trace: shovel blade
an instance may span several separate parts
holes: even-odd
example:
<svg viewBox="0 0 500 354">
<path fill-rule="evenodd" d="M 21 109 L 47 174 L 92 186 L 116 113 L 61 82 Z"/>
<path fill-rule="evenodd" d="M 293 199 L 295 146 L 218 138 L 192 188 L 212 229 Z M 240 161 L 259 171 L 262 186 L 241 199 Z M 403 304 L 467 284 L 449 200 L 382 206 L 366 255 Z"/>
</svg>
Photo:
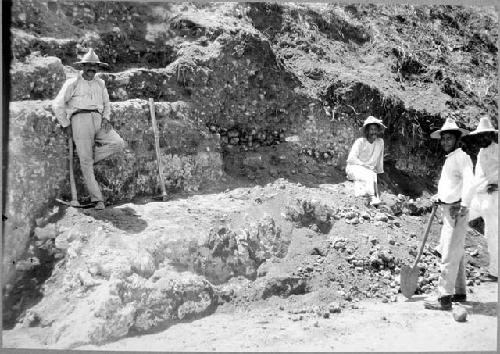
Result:
<svg viewBox="0 0 500 354">
<path fill-rule="evenodd" d="M 404 266 L 401 270 L 400 281 L 401 291 L 404 296 L 409 299 L 413 296 L 417 288 L 418 277 L 419 273 L 419 269 L 415 267 Z"/>
</svg>

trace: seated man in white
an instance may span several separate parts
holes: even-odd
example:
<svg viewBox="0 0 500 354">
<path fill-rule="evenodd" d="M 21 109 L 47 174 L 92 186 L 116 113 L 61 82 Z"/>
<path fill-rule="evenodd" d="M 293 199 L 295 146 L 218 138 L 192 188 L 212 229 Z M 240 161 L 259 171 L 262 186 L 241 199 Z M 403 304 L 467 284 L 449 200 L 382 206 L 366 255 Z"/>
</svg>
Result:
<svg viewBox="0 0 500 354">
<path fill-rule="evenodd" d="M 379 195 L 377 185 L 377 174 L 383 173 L 384 140 L 379 136 L 386 127 L 380 120 L 370 115 L 365 121 L 363 125 L 360 129 L 363 133 L 364 137 L 358 138 L 354 143 L 348 156 L 346 170 L 347 178 L 355 182 L 355 196 L 369 196 L 371 205 L 376 205 L 380 204 Z"/>
</svg>

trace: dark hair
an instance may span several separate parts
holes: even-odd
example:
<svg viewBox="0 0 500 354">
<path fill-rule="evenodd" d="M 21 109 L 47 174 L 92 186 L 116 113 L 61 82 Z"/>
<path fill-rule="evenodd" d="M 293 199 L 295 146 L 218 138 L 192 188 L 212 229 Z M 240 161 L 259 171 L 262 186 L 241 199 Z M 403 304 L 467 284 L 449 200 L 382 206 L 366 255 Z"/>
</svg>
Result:
<svg viewBox="0 0 500 354">
<path fill-rule="evenodd" d="M 496 132 L 491 131 L 483 133 L 482 132 L 483 137 L 487 139 L 489 139 L 494 142 L 497 142 L 498 140 L 498 133 Z"/>
</svg>

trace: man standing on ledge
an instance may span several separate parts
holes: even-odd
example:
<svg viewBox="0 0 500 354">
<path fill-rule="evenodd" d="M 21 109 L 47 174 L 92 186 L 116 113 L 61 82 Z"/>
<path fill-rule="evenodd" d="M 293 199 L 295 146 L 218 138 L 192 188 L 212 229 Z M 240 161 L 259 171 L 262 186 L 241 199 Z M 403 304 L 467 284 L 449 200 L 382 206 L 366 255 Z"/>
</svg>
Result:
<svg viewBox="0 0 500 354">
<path fill-rule="evenodd" d="M 348 179 L 353 180 L 355 184 L 355 196 L 365 195 L 369 196 L 371 205 L 377 205 L 381 203 L 379 196 L 377 185 L 377 175 L 384 172 L 383 168 L 384 140 L 378 135 L 386 128 L 382 121 L 370 115 L 365 121 L 363 125 L 360 129 L 363 133 L 364 137 L 358 138 L 354 143 L 348 156 L 347 161 L 346 172 Z"/>
<path fill-rule="evenodd" d="M 95 77 L 98 68 L 108 68 L 107 64 L 100 61 L 92 48 L 73 67 L 82 69 L 76 77 L 67 80 L 54 100 L 52 106 L 56 117 L 68 136 L 74 139 L 84 180 L 92 201 L 95 205 L 95 209 L 101 210 L 105 208 L 103 196 L 94 175 L 94 164 L 125 148 L 124 141 L 113 128 L 110 122 L 110 109 L 109 96 L 104 81 Z"/>
</svg>

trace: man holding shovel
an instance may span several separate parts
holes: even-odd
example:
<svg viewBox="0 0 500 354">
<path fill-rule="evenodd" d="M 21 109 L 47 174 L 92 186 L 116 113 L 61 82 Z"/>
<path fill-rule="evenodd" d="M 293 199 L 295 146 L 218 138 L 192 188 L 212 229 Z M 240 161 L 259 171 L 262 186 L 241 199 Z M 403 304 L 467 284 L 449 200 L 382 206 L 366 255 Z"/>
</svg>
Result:
<svg viewBox="0 0 500 354">
<path fill-rule="evenodd" d="M 478 126 L 469 136 L 478 144 L 481 149 L 478 154 L 474 173 L 474 182 L 469 194 L 464 199 L 465 205 L 470 207 L 470 221 L 480 216 L 484 219 L 485 229 L 484 234 L 488 243 L 489 262 L 488 275 L 480 279 L 483 281 L 497 281 L 498 277 L 498 175 L 499 165 L 498 132 L 493 126 L 488 117 L 482 117 Z"/>
<path fill-rule="evenodd" d="M 115 153 L 124 150 L 125 142 L 112 127 L 110 121 L 110 109 L 109 96 L 104 81 L 95 77 L 97 71 L 101 68 L 108 68 L 107 64 L 100 61 L 92 48 L 75 64 L 75 68 L 82 69 L 75 78 L 67 79 L 53 103 L 53 107 L 56 117 L 68 136 L 73 138 L 76 146 L 85 183 L 96 209 L 100 210 L 105 208 L 103 196 L 94 175 L 94 164 L 106 158 Z"/>
<path fill-rule="evenodd" d="M 382 121 L 370 115 L 365 121 L 363 125 L 360 129 L 363 133 L 364 137 L 358 138 L 353 145 L 347 159 L 346 173 L 349 180 L 353 180 L 355 184 L 355 196 L 369 195 L 371 205 L 377 205 L 381 202 L 379 198 L 377 184 L 377 174 L 384 173 L 383 166 L 384 144 L 383 139 L 379 137 L 381 131 L 386 128 Z"/>
<path fill-rule="evenodd" d="M 426 309 L 445 310 L 451 310 L 453 301 L 459 302 L 466 301 L 466 283 L 464 250 L 465 238 L 468 222 L 468 209 L 464 202 L 464 196 L 468 195 L 473 178 L 472 160 L 458 145 L 460 138 L 469 133 L 467 130 L 459 128 L 453 119 L 448 118 L 442 128 L 432 133 L 431 138 L 440 140 L 440 144 L 447 155 L 441 173 L 438 185 L 438 193 L 432 198 L 434 202 L 438 202 L 442 205 L 443 223 L 441 231 L 441 261 L 437 295 L 426 299 L 423 304 Z"/>
</svg>

